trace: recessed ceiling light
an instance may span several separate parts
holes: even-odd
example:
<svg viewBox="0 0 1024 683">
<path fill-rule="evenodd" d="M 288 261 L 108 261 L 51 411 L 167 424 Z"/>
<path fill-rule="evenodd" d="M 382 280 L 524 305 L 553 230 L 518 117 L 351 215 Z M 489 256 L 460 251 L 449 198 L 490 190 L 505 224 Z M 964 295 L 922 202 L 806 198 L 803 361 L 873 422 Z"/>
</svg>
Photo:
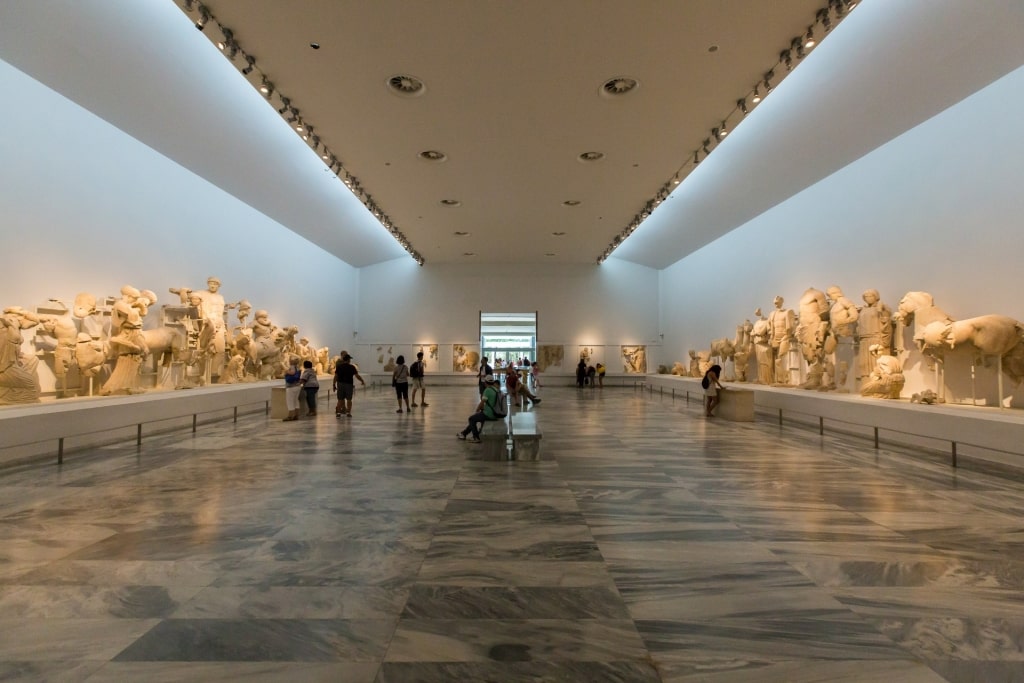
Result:
<svg viewBox="0 0 1024 683">
<path fill-rule="evenodd" d="M 714 53 L 718 51 L 719 50 L 719 46 L 715 44 L 713 44 L 708 47 L 708 52 L 710 53 Z"/>
<path fill-rule="evenodd" d="M 319 50 L 321 46 L 320 45 L 320 44 L 316 42 L 312 42 L 309 44 L 311 48 L 315 50 Z"/>
<path fill-rule="evenodd" d="M 455 231 L 453 234 L 456 236 L 466 236 L 470 234 L 469 232 L 463 231 Z"/>
<path fill-rule="evenodd" d="M 419 79 L 413 76 L 406 74 L 400 74 L 389 77 L 387 81 L 387 85 L 390 91 L 401 96 L 412 97 L 422 95 L 426 89 L 425 84 Z"/>
<path fill-rule="evenodd" d="M 578 200 L 567 200 L 562 203 L 566 206 L 573 207 L 580 205 L 581 202 Z"/>
<path fill-rule="evenodd" d="M 464 252 L 463 255 L 466 256 L 473 256 L 476 254 L 473 252 Z"/>
<path fill-rule="evenodd" d="M 437 150 L 427 150 L 420 152 L 418 156 L 422 159 L 427 161 L 440 162 L 447 160 L 446 154 Z"/>
<path fill-rule="evenodd" d="M 620 76 L 608 80 L 602 85 L 600 90 L 601 94 L 607 97 L 617 97 L 633 91 L 639 86 L 639 82 L 633 78 L 624 76 Z"/>
<path fill-rule="evenodd" d="M 578 157 L 579 160 L 586 163 L 599 161 L 603 159 L 605 155 L 601 152 L 593 151 L 581 153 Z"/>
<path fill-rule="evenodd" d="M 551 252 L 549 252 L 544 254 L 548 257 L 552 257 L 556 256 L 556 254 Z"/>
<path fill-rule="evenodd" d="M 551 235 L 558 236 L 563 236 L 567 234 L 566 232 L 562 231 L 556 231 L 551 233 L 553 234 Z"/>
<path fill-rule="evenodd" d="M 456 207 L 461 206 L 461 202 L 459 200 L 451 199 L 443 199 L 439 201 L 443 206 L 450 207 Z"/>
</svg>

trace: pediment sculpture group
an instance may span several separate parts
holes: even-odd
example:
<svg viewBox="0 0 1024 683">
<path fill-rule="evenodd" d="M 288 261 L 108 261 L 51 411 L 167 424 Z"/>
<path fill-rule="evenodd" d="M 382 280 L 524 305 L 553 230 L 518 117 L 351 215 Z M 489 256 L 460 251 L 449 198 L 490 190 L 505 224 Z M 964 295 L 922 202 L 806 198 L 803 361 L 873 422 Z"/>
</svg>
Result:
<svg viewBox="0 0 1024 683">
<path fill-rule="evenodd" d="M 865 397 L 899 399 L 905 384 L 903 363 L 910 351 L 903 346 L 904 329 L 912 327 L 914 345 L 928 365 L 941 364 L 947 354 L 959 349 L 971 352 L 978 364 L 995 359 L 1001 371 L 1018 386 L 1024 378 L 1024 325 L 1013 318 L 995 313 L 957 321 L 937 306 L 928 292 L 908 292 L 900 301 L 895 313 L 881 300 L 878 290 L 869 289 L 862 293 L 862 305 L 846 297 L 839 286 L 833 286 L 824 291 L 809 287 L 801 296 L 796 311 L 785 307 L 783 296 L 775 296 L 773 310 L 765 316 L 760 307 L 754 311 L 755 321 L 746 320 L 736 327 L 735 337 L 713 340 L 706 350 L 689 350 L 689 363 L 675 362 L 670 374 L 700 378 L 711 364 L 730 362 L 734 381 L 826 391 L 845 391 L 852 370 L 857 391 Z"/>
<path fill-rule="evenodd" d="M 40 397 L 39 362 L 49 363 L 56 381 L 56 396 L 132 394 L 154 389 L 180 389 L 219 383 L 228 384 L 282 377 L 289 357 L 311 361 L 319 373 L 330 364 L 328 348 L 313 348 L 307 338 L 298 338 L 298 326 L 279 327 L 271 321 L 267 310 L 254 310 L 246 299 L 228 303 L 220 292 L 221 280 L 211 275 L 205 289 L 169 288 L 177 300 L 161 306 L 156 317 L 152 312 L 158 299 L 155 292 L 125 285 L 118 296 L 100 300 L 88 293 L 78 293 L 70 307 L 58 299 L 50 299 L 49 305 L 30 310 L 17 306 L 5 307 L 0 317 L 3 346 L 0 350 L 0 405 L 38 402 Z M 35 328 L 30 352 L 25 351 L 25 331 Z M 229 312 L 233 310 L 236 324 L 229 324 Z"/>
</svg>

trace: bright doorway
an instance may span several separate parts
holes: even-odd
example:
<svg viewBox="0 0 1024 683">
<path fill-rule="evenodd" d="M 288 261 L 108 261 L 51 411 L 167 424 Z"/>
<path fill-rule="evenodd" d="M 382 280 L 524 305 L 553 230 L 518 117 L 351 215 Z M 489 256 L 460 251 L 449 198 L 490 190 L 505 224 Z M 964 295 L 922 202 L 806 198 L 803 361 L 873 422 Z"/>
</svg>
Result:
<svg viewBox="0 0 1024 683">
<path fill-rule="evenodd" d="M 481 355 L 488 358 L 492 367 L 504 366 L 509 362 L 517 362 L 523 358 L 536 361 L 537 337 L 537 312 L 525 313 L 490 313 L 480 312 L 480 323 Z"/>
</svg>

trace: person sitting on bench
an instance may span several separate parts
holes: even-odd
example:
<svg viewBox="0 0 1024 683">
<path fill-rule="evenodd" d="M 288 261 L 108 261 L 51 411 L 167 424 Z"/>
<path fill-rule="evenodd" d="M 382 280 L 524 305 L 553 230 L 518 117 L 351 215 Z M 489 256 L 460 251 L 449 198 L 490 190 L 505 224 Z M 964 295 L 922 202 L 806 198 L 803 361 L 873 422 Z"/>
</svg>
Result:
<svg viewBox="0 0 1024 683">
<path fill-rule="evenodd" d="M 504 397 L 498 387 L 496 378 L 492 375 L 486 375 L 483 381 L 485 387 L 475 411 L 468 419 L 468 424 L 465 429 L 457 433 L 457 437 L 462 440 L 466 440 L 468 435 L 472 432 L 472 438 L 468 440 L 473 443 L 480 443 L 480 425 L 489 420 L 499 420 L 505 417 Z"/>
<path fill-rule="evenodd" d="M 541 399 L 535 396 L 520 379 L 518 372 L 514 366 L 511 364 L 506 372 L 506 389 L 509 395 L 514 401 L 518 401 L 518 395 L 522 395 L 533 404 L 539 403 Z"/>
</svg>

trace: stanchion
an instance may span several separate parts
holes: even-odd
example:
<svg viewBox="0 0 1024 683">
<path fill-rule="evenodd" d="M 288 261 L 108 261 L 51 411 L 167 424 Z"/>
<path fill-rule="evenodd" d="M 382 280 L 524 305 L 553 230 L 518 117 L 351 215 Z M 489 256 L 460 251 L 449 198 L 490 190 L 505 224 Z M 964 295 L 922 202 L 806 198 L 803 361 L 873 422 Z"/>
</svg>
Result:
<svg viewBox="0 0 1024 683">
<path fill-rule="evenodd" d="M 141 446 L 142 442 L 142 424 L 138 424 L 137 427 L 137 446 Z"/>
<path fill-rule="evenodd" d="M 233 410 L 233 422 L 237 424 L 238 412 L 238 408 L 236 405 Z"/>
<path fill-rule="evenodd" d="M 877 451 L 879 448 L 879 430 L 878 426 L 873 428 L 874 436 L 874 447 Z"/>
<path fill-rule="evenodd" d="M 192 433 L 195 434 L 197 430 L 197 415 L 193 413 L 192 420 Z"/>
<path fill-rule="evenodd" d="M 64 437 L 60 437 L 58 447 L 58 461 L 57 459 L 58 464 L 63 464 L 64 442 Z"/>
<path fill-rule="evenodd" d="M 951 442 L 952 448 L 952 467 L 956 468 L 958 466 L 957 461 L 957 442 Z"/>
<path fill-rule="evenodd" d="M 819 435 L 823 435 L 824 433 L 824 419 L 823 417 L 819 417 Z"/>
</svg>

